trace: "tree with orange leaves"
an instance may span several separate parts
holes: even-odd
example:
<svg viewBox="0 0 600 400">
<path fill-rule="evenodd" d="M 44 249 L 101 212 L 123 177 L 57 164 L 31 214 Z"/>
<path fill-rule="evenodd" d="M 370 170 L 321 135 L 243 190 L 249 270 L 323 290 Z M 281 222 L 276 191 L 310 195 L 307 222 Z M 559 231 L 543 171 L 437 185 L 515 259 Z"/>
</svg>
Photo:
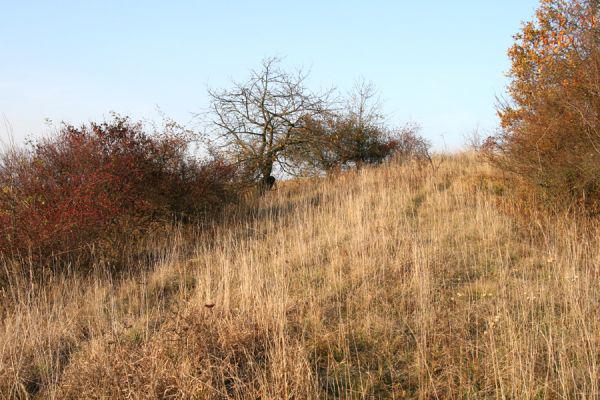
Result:
<svg viewBox="0 0 600 400">
<path fill-rule="evenodd" d="M 577 202 L 598 210 L 600 203 L 600 45 L 599 13 L 600 0 L 542 0 L 533 21 L 524 24 L 508 54 L 512 63 L 509 75 L 511 79 L 508 89 L 510 99 L 498 106 L 502 129 L 497 141 L 500 156 L 495 158 L 502 166 L 519 174 L 553 200 L 571 205 Z"/>
</svg>

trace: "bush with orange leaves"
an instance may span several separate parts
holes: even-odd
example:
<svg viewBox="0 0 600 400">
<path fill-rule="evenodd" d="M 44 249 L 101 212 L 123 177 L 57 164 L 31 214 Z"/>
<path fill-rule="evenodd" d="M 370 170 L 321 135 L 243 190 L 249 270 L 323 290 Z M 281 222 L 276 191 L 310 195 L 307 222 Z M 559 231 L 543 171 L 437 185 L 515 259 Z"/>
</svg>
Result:
<svg viewBox="0 0 600 400">
<path fill-rule="evenodd" d="M 99 242 L 117 243 L 119 237 L 131 241 L 130 233 L 143 231 L 151 222 L 213 215 L 236 195 L 232 185 L 236 174 L 235 168 L 217 159 L 203 162 L 189 156 L 190 134 L 173 123 L 166 124 L 164 132 L 147 135 L 141 123 L 133 123 L 127 118 L 116 116 L 109 122 L 79 127 L 63 125 L 57 136 L 43 140 L 25 149 L 12 149 L 3 153 L 0 162 L 0 254 L 12 256 L 30 256 L 39 261 L 58 255 L 77 255 L 78 259 Z"/>
<path fill-rule="evenodd" d="M 533 21 L 527 22 L 515 37 L 516 41 L 508 53 L 512 63 L 509 88 L 510 100 L 499 106 L 502 130 L 496 141 L 495 161 L 505 169 L 518 173 L 550 204 L 568 208 L 583 204 L 587 210 L 600 211 L 600 51 L 599 0 L 542 0 Z"/>
</svg>

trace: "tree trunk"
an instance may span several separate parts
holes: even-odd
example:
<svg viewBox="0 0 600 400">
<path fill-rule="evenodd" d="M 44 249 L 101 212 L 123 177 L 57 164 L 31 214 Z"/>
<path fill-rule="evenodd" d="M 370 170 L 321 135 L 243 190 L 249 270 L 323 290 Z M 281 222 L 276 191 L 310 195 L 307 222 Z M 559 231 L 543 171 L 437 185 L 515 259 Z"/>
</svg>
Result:
<svg viewBox="0 0 600 400">
<path fill-rule="evenodd" d="M 273 160 L 267 159 L 261 169 L 261 178 L 259 182 L 259 188 L 262 194 L 264 193 L 272 188 L 276 179 L 271 175 L 272 173 L 274 162 Z"/>
</svg>

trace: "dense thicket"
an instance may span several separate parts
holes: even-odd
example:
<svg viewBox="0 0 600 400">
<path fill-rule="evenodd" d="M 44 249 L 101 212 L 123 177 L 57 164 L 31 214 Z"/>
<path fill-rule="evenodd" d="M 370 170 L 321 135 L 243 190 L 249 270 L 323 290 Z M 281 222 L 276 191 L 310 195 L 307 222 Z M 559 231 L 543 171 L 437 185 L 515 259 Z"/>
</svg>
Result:
<svg viewBox="0 0 600 400">
<path fill-rule="evenodd" d="M 304 173 L 327 173 L 361 167 L 367 165 L 375 165 L 394 159 L 400 161 L 415 160 L 423 162 L 430 162 L 430 143 L 418 134 L 418 125 L 408 125 L 402 128 L 392 129 L 382 124 L 369 123 L 361 122 L 351 116 L 339 114 L 323 119 L 316 119 L 309 116 L 305 117 L 299 129 L 309 140 L 301 146 L 292 146 L 289 150 L 289 155 L 297 171 Z"/>
<path fill-rule="evenodd" d="M 524 25 L 521 32 L 515 36 L 516 42 L 508 52 L 513 65 L 510 71 L 511 82 L 509 88 L 510 100 L 501 106 L 499 112 L 502 124 L 502 131 L 496 143 L 501 155 L 495 159 L 503 167 L 518 173 L 533 187 L 543 194 L 549 202 L 563 206 L 585 205 L 588 210 L 598 210 L 600 205 L 600 55 L 599 0 L 543 0 L 533 20 Z"/>
<path fill-rule="evenodd" d="M 147 133 L 141 123 L 135 123 L 126 118 L 116 117 L 108 122 L 78 127 L 63 124 L 57 135 L 43 140 L 25 149 L 12 149 L 3 153 L 0 162 L 0 251 L 4 254 L 31 255 L 36 257 L 85 252 L 92 246 L 100 246 L 104 243 L 114 247 L 121 237 L 124 242 L 131 242 L 131 234 L 143 231 L 150 223 L 199 216 L 210 217 L 235 196 L 232 184 L 235 177 L 235 167 L 217 159 L 201 161 L 189 155 L 188 148 L 191 139 L 187 132 L 169 122 L 162 132 Z"/>
</svg>

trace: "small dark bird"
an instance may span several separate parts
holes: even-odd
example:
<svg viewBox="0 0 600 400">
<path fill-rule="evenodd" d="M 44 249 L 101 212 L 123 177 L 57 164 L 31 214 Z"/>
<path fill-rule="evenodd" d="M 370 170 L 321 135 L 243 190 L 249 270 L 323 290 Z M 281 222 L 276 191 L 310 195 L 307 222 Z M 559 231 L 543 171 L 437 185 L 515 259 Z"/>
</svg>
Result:
<svg viewBox="0 0 600 400">
<path fill-rule="evenodd" d="M 204 305 L 206 306 L 205 307 L 209 309 L 212 309 L 215 305 L 215 303 L 208 303 Z"/>
</svg>

